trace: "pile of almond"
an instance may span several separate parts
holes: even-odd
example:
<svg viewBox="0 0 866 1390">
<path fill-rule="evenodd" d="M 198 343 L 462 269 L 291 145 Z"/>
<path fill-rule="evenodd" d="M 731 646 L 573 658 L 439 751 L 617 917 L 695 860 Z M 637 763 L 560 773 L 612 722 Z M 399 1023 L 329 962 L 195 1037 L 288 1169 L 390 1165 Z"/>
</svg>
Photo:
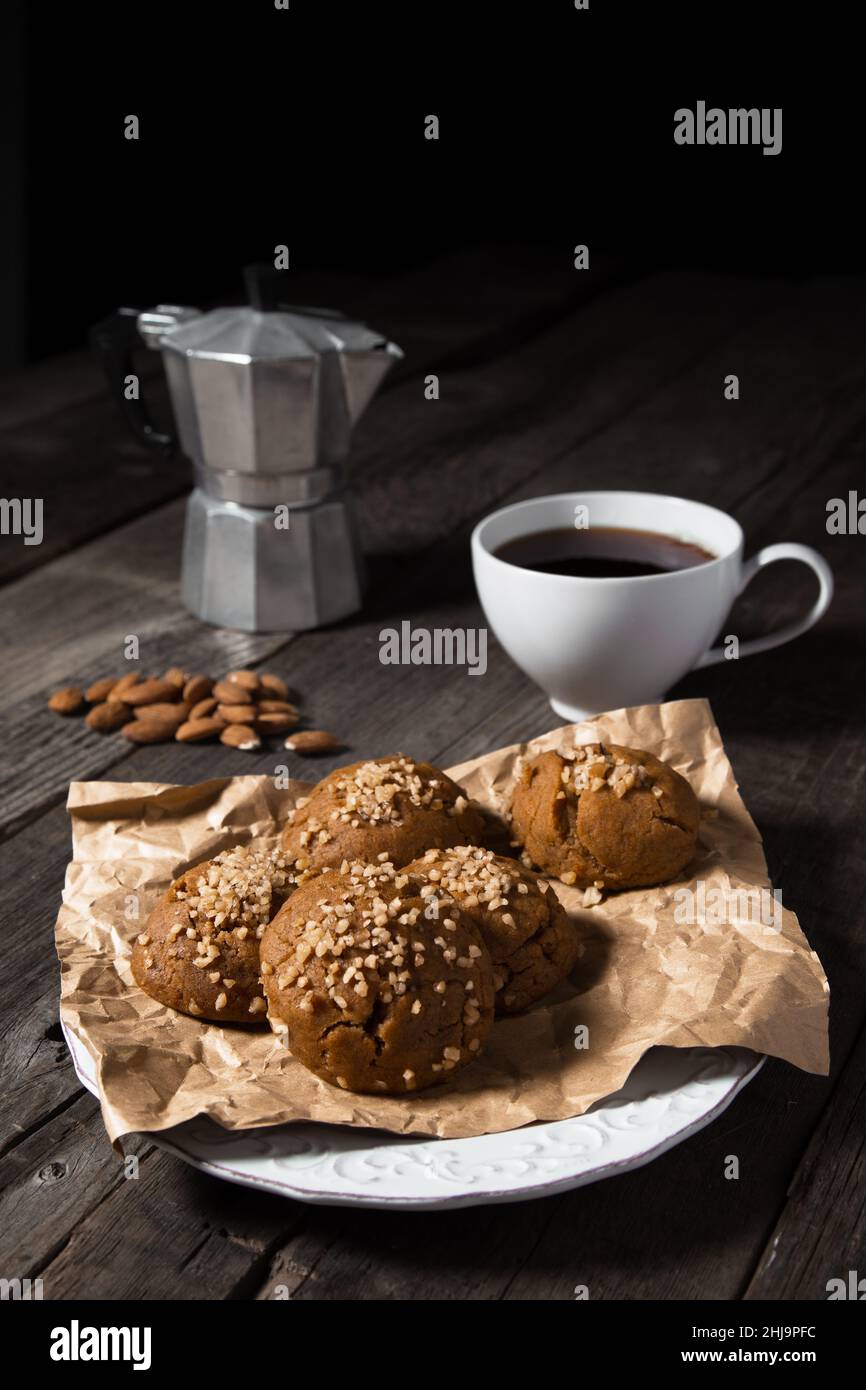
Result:
<svg viewBox="0 0 866 1390">
<path fill-rule="evenodd" d="M 56 691 L 48 701 L 50 710 L 65 716 L 78 714 L 90 706 L 84 721 L 88 728 L 104 735 L 116 731 L 134 744 L 151 744 L 175 740 L 186 744 L 217 738 L 228 747 L 252 752 L 261 748 L 263 738 L 293 731 L 301 718 L 297 707 L 289 701 L 287 684 L 277 675 L 237 669 L 215 682 L 211 677 L 172 667 L 160 678 L 142 678 L 138 673 L 100 679 L 84 690 L 71 686 Z M 334 751 L 342 745 L 326 731 L 310 730 L 291 733 L 283 746 L 302 755 Z"/>
</svg>

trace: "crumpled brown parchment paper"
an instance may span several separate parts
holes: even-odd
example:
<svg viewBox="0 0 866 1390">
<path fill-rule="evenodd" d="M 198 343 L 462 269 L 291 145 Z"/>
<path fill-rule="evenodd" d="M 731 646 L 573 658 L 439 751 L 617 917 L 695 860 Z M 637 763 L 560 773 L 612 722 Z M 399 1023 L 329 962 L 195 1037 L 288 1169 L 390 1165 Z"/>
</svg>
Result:
<svg viewBox="0 0 866 1390">
<path fill-rule="evenodd" d="M 72 783 L 68 799 L 74 845 L 55 934 L 62 975 L 61 1019 L 96 1062 L 104 1121 L 112 1141 L 132 1131 L 159 1131 L 204 1112 L 232 1130 L 310 1119 L 455 1138 L 511 1129 L 536 1121 L 573 1117 L 620 1087 L 644 1052 L 657 1043 L 677 1047 L 738 1045 L 785 1059 L 806 1071 L 828 1072 L 828 985 L 819 961 L 787 908 L 770 924 L 741 894 L 769 888 L 759 834 L 740 797 L 707 701 L 688 700 L 616 711 L 449 769 L 475 799 L 494 812 L 504 811 L 521 756 L 599 738 L 652 751 L 686 775 L 709 817 L 702 822 L 699 854 L 682 879 L 660 888 L 625 892 L 584 910 L 579 891 L 554 883 L 584 937 L 584 951 L 571 980 L 527 1015 L 497 1021 L 480 1058 L 446 1085 L 406 1098 L 358 1096 L 330 1087 L 306 1070 L 263 1028 L 217 1026 L 178 1014 L 150 999 L 133 982 L 129 964 L 132 941 L 171 879 L 182 870 L 237 842 L 275 837 L 289 807 L 308 787 L 297 781 L 281 791 L 265 776 L 218 779 L 192 787 L 98 782 Z M 575 1047 L 576 1029 L 587 1028 L 588 1047 Z M 719 903 L 734 903 L 721 924 Z"/>
</svg>

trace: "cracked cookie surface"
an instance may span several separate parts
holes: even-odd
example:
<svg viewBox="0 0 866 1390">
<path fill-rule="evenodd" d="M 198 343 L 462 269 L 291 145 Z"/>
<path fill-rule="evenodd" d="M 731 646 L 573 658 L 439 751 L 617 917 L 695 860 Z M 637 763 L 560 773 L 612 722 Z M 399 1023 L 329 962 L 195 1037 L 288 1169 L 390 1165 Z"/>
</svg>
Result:
<svg viewBox="0 0 866 1390">
<path fill-rule="evenodd" d="M 406 872 L 435 883 L 455 900 L 476 921 L 493 960 L 496 1012 L 503 1015 L 521 1012 L 545 996 L 570 973 L 581 951 L 580 932 L 563 908 L 550 885 L 539 881 L 537 874 L 515 860 L 472 846 L 462 846 L 451 849 L 431 851 L 407 865 Z"/>
<path fill-rule="evenodd" d="M 546 751 L 524 766 L 512 799 L 512 828 L 528 859 L 543 872 L 600 895 L 601 890 L 653 886 L 675 877 L 694 856 L 700 819 L 699 803 L 685 778 L 652 754 L 623 746 L 594 744 L 576 746 L 573 757 Z"/>
<path fill-rule="evenodd" d="M 134 943 L 131 964 L 135 980 L 148 995 L 178 1011 L 220 1022 L 265 1022 L 266 1004 L 260 982 L 259 940 L 266 925 L 298 881 L 283 852 L 238 845 L 190 869 L 174 881 L 148 918 L 147 924 Z"/>
<path fill-rule="evenodd" d="M 294 1057 L 327 1082 L 353 1092 L 405 1094 L 450 1078 L 478 1054 L 493 1022 L 493 965 L 479 930 L 448 895 L 381 860 L 375 864 L 356 862 L 328 871 L 297 889 L 266 929 L 261 942 L 262 973 L 271 1025 L 286 1041 Z"/>
<path fill-rule="evenodd" d="M 337 867 L 345 860 L 375 862 L 382 855 L 399 867 L 428 848 L 478 842 L 483 832 L 483 818 L 456 783 L 435 766 L 397 754 L 339 768 L 321 780 L 307 797 L 297 800 L 283 832 L 282 845 L 299 869 Z"/>
</svg>

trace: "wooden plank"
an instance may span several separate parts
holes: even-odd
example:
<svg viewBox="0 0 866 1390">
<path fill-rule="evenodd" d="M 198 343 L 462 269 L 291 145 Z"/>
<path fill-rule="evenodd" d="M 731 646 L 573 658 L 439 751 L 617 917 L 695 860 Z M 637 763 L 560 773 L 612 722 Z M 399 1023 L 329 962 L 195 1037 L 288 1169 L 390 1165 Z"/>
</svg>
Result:
<svg viewBox="0 0 866 1390">
<path fill-rule="evenodd" d="M 49 1259 L 57 1258 L 75 1229 L 112 1193 L 136 1180 L 126 1179 L 123 1165 L 106 1141 L 99 1108 L 92 1096 L 82 1093 L 61 1113 L 23 1141 L 0 1160 L 0 1225 L 3 1231 L 5 1268 L 14 1269 L 16 1278 L 37 1278 Z M 126 1149 L 143 1161 L 154 1149 L 145 1141 L 131 1139 Z M 50 1288 L 43 1290 L 49 1300 L 53 1295 Z"/>
<path fill-rule="evenodd" d="M 442 538 L 466 520 L 514 498 L 563 487 L 617 486 L 622 477 L 660 491 L 684 475 L 684 461 L 661 447 L 652 455 L 644 443 L 644 429 L 658 425 L 652 412 L 659 397 L 681 403 L 680 378 L 688 373 L 698 384 L 690 409 L 703 406 L 707 388 L 700 364 L 725 356 L 723 344 L 743 344 L 755 323 L 770 322 L 773 311 L 791 305 L 792 290 L 772 283 L 738 281 L 679 272 L 660 274 L 638 284 L 615 290 L 584 307 L 578 318 L 555 326 L 505 359 L 467 374 L 444 375 L 441 400 L 419 406 L 410 396 L 401 434 L 392 436 L 373 461 L 362 451 L 356 473 L 359 514 L 367 547 L 377 553 L 404 553 Z M 433 413 L 442 426 L 426 439 L 426 417 Z M 720 464 L 706 473 L 710 486 L 725 469 Z M 389 424 L 395 420 L 395 402 L 390 399 Z M 460 414 L 447 414 L 456 401 Z"/>
<path fill-rule="evenodd" d="M 756 1225 L 762 1231 L 785 1178 L 786 1147 L 763 1162 L 767 1133 L 739 1120 L 745 1095 L 721 1121 L 646 1167 L 593 1187 L 534 1202 L 429 1214 L 351 1212 L 338 1227 L 314 1213 L 306 1227 L 277 1252 L 257 1296 L 268 1297 L 289 1271 L 296 1275 L 292 1298 L 334 1300 L 344 1298 L 389 1299 L 398 1288 L 406 1299 L 471 1299 L 572 1300 L 578 1285 L 586 1285 L 591 1299 L 737 1298 L 754 1250 Z M 779 1065 L 774 1083 L 768 1078 L 758 1118 L 787 1116 L 785 1068 Z M 724 1180 L 725 1154 L 740 1153 L 744 1176 L 739 1183 Z M 770 1137 L 776 1142 L 779 1127 L 771 1120 Z"/>
<path fill-rule="evenodd" d="M 468 1208 L 437 1212 L 413 1212 L 311 1209 L 302 1229 L 271 1256 L 267 1274 L 254 1296 L 264 1300 L 280 1296 L 279 1289 L 286 1288 L 293 1301 L 494 1300 L 505 1296 L 516 1271 L 531 1254 L 541 1232 L 557 1219 L 559 1204 L 555 1198 L 540 1202 Z"/>
<path fill-rule="evenodd" d="M 823 280 L 789 289 L 784 298 L 768 304 L 766 313 L 708 344 L 682 372 L 660 379 L 644 401 L 637 392 L 632 409 L 575 442 L 574 448 L 550 459 L 539 449 L 543 476 L 532 475 L 508 493 L 507 501 L 559 489 L 603 487 L 643 487 L 651 491 L 680 490 L 690 497 L 730 508 L 736 517 L 751 497 L 752 514 L 772 518 L 774 497 L 789 496 L 859 429 L 863 421 L 866 363 L 858 347 L 866 304 L 866 278 Z M 724 376 L 736 369 L 742 384 L 740 401 L 726 401 L 723 395 Z M 697 282 L 682 285 L 693 311 L 703 317 L 704 298 Z M 607 363 L 599 385 L 603 391 L 619 368 Z M 583 409 L 581 392 L 573 395 L 576 416 Z M 474 455 L 470 475 L 473 483 L 480 464 Z M 596 382 L 590 377 L 587 394 L 595 394 Z M 644 350 L 651 355 L 657 346 L 649 341 Z"/>
<path fill-rule="evenodd" d="M 120 519 L 127 519 L 148 511 L 170 497 L 184 493 L 191 485 L 191 469 L 183 458 L 169 459 L 146 450 L 132 439 L 106 392 L 67 406 L 47 421 L 29 422 L 1 435 L 5 498 L 36 498 L 42 501 L 42 538 L 39 544 L 26 544 L 23 536 L 5 536 L 0 554 L 0 583 L 45 565 L 84 539 L 101 534 Z M 151 378 L 146 388 L 161 400 L 166 396 L 164 384 Z"/>
<path fill-rule="evenodd" d="M 825 1100 L 827 1083 L 777 1064 L 748 1089 L 722 1122 L 642 1172 L 541 1206 L 459 1214 L 465 1245 L 455 1250 L 456 1215 L 312 1213 L 302 1231 L 253 1256 L 245 1269 L 231 1262 L 232 1288 L 265 1294 L 281 1269 L 293 1269 L 299 1297 L 328 1296 L 330 1289 L 348 1289 L 363 1267 L 365 1296 L 416 1279 L 419 1220 L 425 1224 L 425 1267 L 433 1271 L 427 1288 L 452 1296 L 475 1280 L 493 1296 L 569 1297 L 574 1282 L 590 1282 L 596 1296 L 637 1296 L 649 1289 L 675 1296 L 736 1296 L 761 1245 L 809 1129 Z M 310 634 L 288 648 L 292 678 L 315 695 L 314 713 L 331 722 L 352 717 L 359 751 L 381 752 L 383 730 L 396 741 L 406 730 L 411 748 L 446 762 L 557 723 L 536 693 L 493 648 L 489 680 L 473 681 L 453 671 L 377 667 L 377 631 L 398 612 L 423 612 L 425 625 L 473 624 L 478 615 L 466 587 L 465 539 L 459 536 L 440 545 L 423 566 L 397 558 L 383 562 L 375 610 L 336 633 Z M 797 724 L 793 763 L 789 738 L 774 759 L 768 756 L 763 700 L 777 697 L 775 654 L 750 678 L 722 667 L 690 679 L 713 697 L 746 797 L 762 824 L 769 822 L 771 847 L 783 862 L 786 899 L 809 908 L 808 930 L 819 929 L 836 991 L 853 1000 L 864 965 L 863 943 L 849 940 L 846 892 L 820 872 L 822 844 L 797 815 L 802 806 L 816 806 L 830 828 L 850 809 L 830 771 L 840 748 L 844 768 L 859 746 L 859 713 L 805 731 Z M 759 534 L 781 513 L 800 539 L 819 538 L 821 477 L 815 474 L 833 448 L 844 453 L 847 442 L 835 432 L 817 437 L 797 463 L 797 478 L 814 473 L 808 487 L 778 492 L 778 479 L 756 502 L 748 520 Z M 673 463 L 665 465 L 665 436 L 681 410 L 702 419 L 704 378 L 687 372 L 667 394 L 681 395 L 659 407 L 657 394 L 614 432 L 631 429 L 651 461 L 670 468 L 680 487 L 691 492 L 686 438 L 673 440 Z M 723 504 L 745 470 L 758 480 L 769 476 L 777 460 L 765 461 L 767 435 L 787 441 L 803 436 L 803 418 L 787 416 L 804 377 L 794 374 L 787 395 L 773 393 L 764 420 L 752 423 L 737 475 L 715 464 L 699 485 Z M 97 1258 L 125 1288 L 136 1280 L 127 1250 L 110 1233 L 111 1212 L 99 1210 L 80 1233 L 80 1268 Z M 571 461 L 584 475 L 611 454 L 607 432 L 590 437 Z M 856 579 L 842 584 L 834 619 L 843 634 L 858 611 Z M 699 1204 L 681 1203 L 682 1220 L 657 1198 L 659 1189 L 712 1193 Z M 720 1164 L 729 1151 L 741 1152 L 745 1178 L 721 1188 Z M 176 748 L 146 749 L 147 777 L 176 765 Z M 864 684 L 856 653 L 842 671 L 841 700 Z M 178 1289 L 182 1263 L 175 1248 L 160 1273 L 159 1288 Z M 862 1003 L 840 1020 L 833 1053 L 858 1025 Z M 557 1209 L 533 1247 L 521 1221 L 536 1231 L 548 1206 Z M 376 1250 L 375 1269 L 351 1253 L 360 1243 Z M 593 1252 L 572 1280 L 570 1263 L 574 1250 Z M 772 324 L 756 337 L 754 358 L 766 355 Z M 846 862 L 844 883 L 857 882 L 863 868 Z M 807 696 L 794 691 L 794 709 L 806 714 Z M 17 836 L 10 849 L 42 830 L 41 824 Z M 75 1288 L 69 1261 L 61 1269 L 68 1288 Z M 235 1197 L 223 1188 L 219 1206 L 230 1206 Z M 855 417 L 846 400 L 842 407 L 850 430 Z M 716 435 L 729 448 L 737 433 Z M 548 487 L 545 470 L 532 490 Z M 520 1257 L 508 1261 L 511 1238 Z M 793 770 L 798 794 L 789 796 Z M 186 1215 L 193 1220 L 200 1193 Z M 847 454 L 839 468 L 851 470 Z M 820 380 L 814 404 L 820 410 Z"/>
<path fill-rule="evenodd" d="M 200 776 L 207 776 L 214 771 L 214 753 L 208 749 L 182 749 L 183 764 L 179 766 L 177 748 L 164 749 L 149 749 L 146 756 L 150 763 L 145 774 L 132 769 L 127 776 L 143 776 L 164 777 L 166 781 L 178 777 L 194 780 Z M 357 737 L 353 737 L 354 744 L 359 745 L 359 739 L 364 739 L 364 730 L 357 730 L 357 713 L 353 710 L 354 700 L 353 692 L 346 709 L 334 708 L 334 692 L 344 688 L 335 673 L 322 683 L 328 691 L 329 703 L 323 707 L 321 702 L 311 712 L 318 723 L 327 723 L 339 728 L 352 728 L 357 731 Z M 325 634 L 316 634 L 307 639 L 311 659 L 311 667 L 300 666 L 295 668 L 302 676 L 303 687 L 316 689 L 316 654 L 323 641 L 332 647 L 332 638 Z M 413 677 L 415 681 L 421 682 L 417 697 L 423 705 L 431 673 L 410 668 L 406 673 L 400 673 L 400 680 L 405 681 L 406 676 Z M 477 750 L 477 746 L 460 746 L 458 741 L 445 748 L 445 741 L 441 741 L 445 750 L 442 754 L 443 758 L 459 758 Z M 360 636 L 359 656 L 352 656 L 352 663 L 364 659 L 364 651 L 370 651 L 370 645 L 374 638 L 373 632 L 369 630 Z M 533 721 L 546 712 L 543 700 L 532 708 L 531 720 L 526 720 L 530 727 L 524 727 L 521 733 L 531 733 Z M 399 689 L 400 709 L 414 709 L 407 700 L 405 689 Z M 375 737 L 377 730 L 374 723 L 369 751 L 376 752 Z M 512 737 L 511 733 L 491 736 L 491 742 L 505 741 L 506 737 Z M 228 766 L 224 755 L 217 753 L 222 769 Z M 449 702 L 441 703 L 440 707 L 450 717 Z M 445 567 L 454 578 L 457 573 L 450 563 Z M 442 685 L 449 685 L 445 673 L 435 673 L 443 677 Z M 231 755 L 228 760 L 238 762 L 240 755 Z M 267 758 L 261 761 L 261 770 L 268 766 Z M 237 652 L 236 659 L 246 659 L 243 653 Z M 93 625 L 100 619 L 96 612 L 93 616 Z M 418 723 L 425 718 L 424 713 L 418 713 Z M 165 652 L 165 660 L 172 658 Z M 253 768 L 246 761 L 243 766 Z M 459 704 L 462 694 L 456 697 Z M 65 734 L 65 725 L 61 730 Z"/>
<path fill-rule="evenodd" d="M 768 1233 L 768 1225 L 811 1128 L 826 1102 L 830 1083 L 772 1062 L 721 1121 L 645 1170 L 555 1202 L 555 1220 L 543 1221 L 543 1236 L 509 1286 L 506 1297 L 570 1298 L 576 1283 L 589 1283 L 592 1297 L 739 1297 Z M 721 667 L 692 678 L 677 693 L 710 693 L 729 741 L 747 801 L 767 834 L 770 865 L 829 968 L 835 994 L 833 1056 L 843 1054 L 863 1015 L 861 980 L 866 963 L 866 940 L 852 940 L 847 902 L 865 878 L 854 839 L 828 886 L 824 869 L 832 826 L 856 813 L 857 780 L 842 790 L 829 768 L 853 769 L 860 744 L 864 657 L 825 637 L 817 663 L 836 707 L 833 723 L 807 718 L 815 683 L 806 679 L 813 660 L 794 647 L 759 658 L 755 681 L 744 671 Z M 856 536 L 826 542 L 824 499 L 840 490 L 863 443 L 840 429 L 830 445 L 824 436 L 790 474 L 740 501 L 744 519 L 755 522 L 756 544 L 778 538 L 773 528 L 785 522 L 788 536 L 817 544 L 836 558 L 840 587 L 831 625 L 842 635 L 856 624 L 862 601 L 863 563 Z M 364 1266 L 364 1296 L 381 1298 L 400 1279 L 413 1288 L 411 1253 L 418 1226 L 395 1217 L 373 1263 Z M 455 1242 L 438 1230 L 425 1232 L 425 1297 L 455 1296 L 465 1275 Z M 365 1243 L 331 1241 L 314 1265 L 314 1277 L 302 1283 L 296 1296 L 339 1297 Z M 472 1274 L 482 1286 L 489 1273 L 490 1249 L 476 1231 L 461 1224 Z M 784 734 L 786 694 L 797 715 L 794 746 L 781 745 L 775 758 L 767 755 L 768 729 Z M 767 628 L 789 615 L 785 595 L 777 593 L 772 604 L 753 602 Z M 724 1163 L 731 1152 L 740 1156 L 743 1177 L 736 1183 L 724 1180 Z M 659 1203 L 658 1192 L 701 1192 L 701 1202 Z M 806 473 L 834 445 L 838 453 L 832 468 Z M 274 1259 L 277 1270 L 295 1258 L 292 1244 Z M 512 1213 L 504 1207 L 498 1215 L 506 1240 Z M 474 732 L 477 747 L 487 744 L 482 724 Z M 829 678 L 825 663 L 829 647 L 834 659 Z M 788 664 L 777 678 L 772 663 Z M 804 824 L 802 806 L 813 808 Z"/>
<path fill-rule="evenodd" d="M 85 1176 L 90 1140 L 86 1132 L 77 1145 L 68 1136 L 57 1150 L 70 1176 L 65 1206 L 59 1210 L 55 1233 L 46 1219 L 26 1249 L 33 1266 L 43 1280 L 45 1297 L 54 1300 L 85 1297 L 95 1301 L 121 1298 L 207 1300 L 232 1297 L 259 1266 L 266 1267 L 270 1247 L 289 1237 L 303 1217 L 297 1205 L 251 1190 L 234 1188 L 227 1203 L 224 1185 L 151 1148 L 143 1152 L 137 1180 L 125 1180 L 113 1155 L 113 1174 L 102 1177 L 100 1194 L 96 1175 Z M 49 1240 L 54 1246 L 45 1260 L 38 1257 Z M 54 1135 L 45 1135 L 47 1153 Z M 88 1213 L 81 1209 L 99 1197 Z"/>
<path fill-rule="evenodd" d="M 569 1297 L 575 1249 L 600 1251 L 589 1269 L 592 1297 L 739 1297 L 744 1287 L 743 1270 L 753 1265 L 812 1126 L 826 1104 L 831 1083 L 772 1062 L 720 1122 L 640 1173 L 567 1198 L 556 1222 L 509 1292 L 514 1297 Z M 817 658 L 793 646 L 757 659 L 754 680 L 745 669 L 715 668 L 685 682 L 675 694 L 709 694 L 728 743 L 744 795 L 764 834 L 771 874 L 797 912 L 830 973 L 833 994 L 832 1049 L 836 1073 L 863 1016 L 861 977 L 866 964 L 866 939 L 850 920 L 849 897 L 863 891 L 864 870 L 855 840 L 845 837 L 844 826 L 857 818 L 858 784 L 846 774 L 861 764 L 864 661 L 841 641 L 816 635 L 808 643 L 819 648 Z M 763 503 L 762 532 L 785 521 L 796 538 L 823 545 L 826 554 L 841 546 L 836 566 L 840 583 L 831 626 L 841 635 L 855 628 L 862 596 L 863 560 L 855 537 L 826 541 L 823 503 L 851 473 L 851 455 L 842 447 L 834 465 L 805 484 L 794 474 Z M 724 1182 L 721 1169 L 729 1152 L 741 1157 L 741 1180 Z M 701 1201 L 658 1202 L 658 1192 L 701 1193 Z M 778 596 L 774 609 L 759 605 L 768 627 L 782 616 L 784 601 Z M 760 1278 L 752 1296 L 783 1296 Z M 814 1283 L 783 1295 L 821 1297 Z M 859 1188 L 852 1182 L 846 1214 L 851 1222 Z M 833 692 L 833 719 L 823 702 L 818 687 Z M 832 883 L 826 873 L 829 844 L 833 845 Z M 821 671 L 820 681 L 807 679 L 810 671 Z M 861 441 L 851 445 L 857 458 Z"/>
<path fill-rule="evenodd" d="M 863 1195 L 866 1188 L 866 1086 L 866 1031 L 861 1031 L 788 1191 L 787 1200 L 765 1248 L 761 1261 L 745 1293 L 746 1299 L 827 1299 L 832 1291 L 837 1297 L 862 1299 L 866 1289 L 859 1281 L 866 1278 L 866 1224 L 863 1219 Z M 829 1282 L 833 1280 L 843 1280 L 844 1292 Z"/>
<path fill-rule="evenodd" d="M 286 298 L 294 303 L 321 304 L 362 319 L 370 316 L 371 324 L 392 338 L 406 338 L 405 359 L 389 374 L 389 383 L 418 372 L 433 360 L 452 361 L 457 358 L 480 360 L 563 315 L 609 286 L 642 273 L 636 258 L 609 253 L 595 257 L 591 274 L 575 274 L 560 246 L 551 248 L 504 245 L 466 248 L 391 275 L 376 276 L 307 270 L 293 271 L 286 281 Z M 0 433 L 29 422 L 35 426 L 68 407 L 106 394 L 103 372 L 90 350 L 81 350 L 32 364 L 0 378 Z"/>
<path fill-rule="evenodd" d="M 9 1004 L 9 1013 L 0 1015 L 0 1154 L 5 1153 L 51 1116 L 63 1110 L 82 1091 L 58 1022 L 59 968 L 54 946 L 54 928 L 69 851 L 68 817 L 61 806 L 44 817 L 39 827 L 0 848 L 0 863 L 7 888 L 0 917 L 3 923 L 4 969 L 0 978 L 0 996 Z M 21 908 L 21 894 L 24 884 L 28 895 L 26 911 Z M 17 901 L 10 889 L 17 884 Z"/>
<path fill-rule="evenodd" d="M 628 299 L 619 294 L 590 306 L 566 325 L 551 329 L 502 362 L 453 374 L 441 401 L 419 405 L 417 383 L 406 383 L 382 402 L 375 430 L 370 422 L 360 428 L 356 472 L 360 509 L 366 513 L 372 548 L 388 551 L 390 533 L 400 532 L 400 552 L 415 554 L 419 546 L 447 534 L 483 507 L 509 492 L 537 459 L 538 466 L 622 418 L 663 382 L 677 379 L 689 359 L 766 309 L 780 291 L 750 283 L 740 289 L 722 278 L 710 281 L 699 320 L 694 313 L 695 279 L 664 277 L 633 287 Z M 156 608 L 171 622 L 179 611 L 176 592 L 181 531 L 181 509 L 169 507 L 106 539 L 106 543 L 59 564 L 9 590 L 9 604 L 32 615 L 25 629 L 10 615 L 5 632 L 14 624 L 22 656 L 13 675 L 17 699 L 69 673 L 68 658 L 57 632 L 47 633 L 55 593 L 65 592 L 64 624 L 77 628 L 76 644 L 89 634 L 94 611 Z M 477 478 L 489 452 L 498 462 L 481 484 Z M 412 489 L 431 488 L 421 507 L 411 507 Z M 596 380 L 603 358 L 607 375 L 617 372 L 614 386 Z M 533 445 L 533 432 L 542 422 L 549 435 Z M 519 426 L 525 437 L 518 446 L 507 447 Z M 388 502 L 387 477 L 393 477 L 394 498 Z M 595 365 L 580 376 L 585 363 Z"/>
<path fill-rule="evenodd" d="M 4 375 L 0 380 L 0 431 L 4 432 L 29 422 L 38 423 L 48 416 L 90 398 L 103 394 L 105 390 L 104 379 L 92 355 L 82 350 L 57 356 Z"/>
<path fill-rule="evenodd" d="M 505 1298 L 572 1298 L 575 1284 L 587 1283 L 592 1298 L 739 1298 L 762 1247 L 808 1135 L 827 1103 L 831 1082 L 772 1062 L 719 1122 L 639 1172 L 532 1208 L 538 1216 L 538 1241 L 529 1254 L 517 1261 Z M 829 771 L 854 772 L 860 747 L 865 657 L 838 650 L 828 683 L 847 715 L 795 727 L 796 739 L 767 750 L 767 730 L 787 728 L 778 703 L 794 684 L 788 672 L 775 680 L 772 665 L 786 654 L 768 654 L 756 685 L 743 670 L 721 668 L 692 679 L 693 693 L 711 693 L 747 801 L 767 839 L 770 867 L 830 971 L 834 999 L 832 1045 L 833 1058 L 843 1057 L 863 1019 L 862 980 L 866 964 L 866 937 L 850 921 L 849 900 L 866 886 L 857 838 L 852 835 L 827 884 L 827 841 L 840 839 L 834 828 L 858 816 L 858 778 L 847 786 Z M 460 1213 L 460 1241 L 446 1221 L 425 1217 L 423 1274 L 412 1264 L 418 1238 L 416 1218 L 391 1216 L 386 1240 L 369 1228 L 354 1238 L 330 1239 L 312 1261 L 308 1232 L 299 1242 L 313 1273 L 299 1280 L 295 1297 L 343 1297 L 363 1266 L 364 1297 L 381 1298 L 400 1283 L 410 1296 L 461 1297 L 467 1281 L 486 1291 L 495 1265 L 495 1248 L 470 1213 Z M 838 1247 L 852 1252 L 846 1268 L 857 1268 L 855 1226 L 862 1156 L 846 1109 L 821 1147 L 824 1165 L 840 1128 L 849 1138 L 832 1191 L 841 1213 L 826 1241 L 825 1264 Z M 824 491 L 851 473 L 846 456 L 797 490 L 796 506 L 784 492 L 775 503 L 801 539 L 821 543 Z M 843 633 L 856 623 L 862 596 L 862 562 L 855 537 L 840 541 L 849 551 L 834 621 Z M 824 1296 L 812 1270 L 811 1281 L 790 1292 L 772 1292 L 759 1280 L 753 1296 Z M 295 1240 L 275 1256 L 273 1271 L 261 1289 L 299 1262 Z M 498 741 L 495 717 L 472 732 L 476 748 Z M 514 1222 L 510 1208 L 501 1208 L 496 1233 L 507 1249 Z M 742 1177 L 736 1182 L 724 1178 L 725 1163 L 732 1153 L 740 1159 Z M 798 1239 L 815 1206 L 806 1203 L 793 1235 Z M 700 1200 L 666 1201 L 658 1193 L 700 1194 Z M 851 1087 L 852 1095 L 862 1092 L 862 1063 Z M 795 710 L 805 714 L 808 696 L 797 692 Z M 848 1245 L 837 1242 L 847 1220 Z M 847 1203 L 838 1191 L 849 1176 Z M 365 1259 L 372 1243 L 376 1257 Z"/>
<path fill-rule="evenodd" d="M 642 283 L 589 305 L 566 325 L 556 324 L 496 365 L 452 373 L 443 401 L 419 404 L 419 383 L 406 382 L 381 403 L 375 448 L 367 435 L 359 439 L 357 502 L 369 549 L 386 553 L 429 545 L 505 497 L 547 461 L 573 459 L 577 444 L 623 418 L 664 380 L 679 377 L 688 361 L 778 299 L 777 288 L 748 283 L 739 295 L 722 276 L 709 281 L 700 317 L 694 316 L 695 278 L 689 275 Z M 176 588 L 182 529 L 182 504 L 170 504 L 27 576 L 8 591 L 10 602 L 0 620 L 0 641 L 14 642 L 20 658 L 9 675 L 5 759 L 15 765 L 9 796 L 0 811 L 0 828 L 7 834 L 63 794 L 70 778 L 93 777 L 120 765 L 142 767 L 141 751 L 131 756 L 119 738 L 100 739 L 73 721 L 59 721 L 44 710 L 49 690 L 64 683 L 85 683 L 115 668 L 126 634 L 137 633 L 146 669 L 158 671 L 180 659 L 209 668 L 260 660 L 280 645 L 276 638 L 246 638 L 205 628 L 180 607 Z M 374 573 L 384 594 L 406 572 L 399 567 Z M 573 387 L 582 363 L 594 363 L 580 394 Z M 35 743 L 28 737 L 35 723 L 43 732 Z M 596 379 L 602 359 L 607 364 L 604 380 Z M 29 613 L 24 634 L 16 616 Z M 660 448 L 658 464 L 664 468 L 668 457 Z M 391 470 L 382 472 L 381 458 L 391 460 Z M 374 585 L 367 611 L 378 602 Z"/>
</svg>

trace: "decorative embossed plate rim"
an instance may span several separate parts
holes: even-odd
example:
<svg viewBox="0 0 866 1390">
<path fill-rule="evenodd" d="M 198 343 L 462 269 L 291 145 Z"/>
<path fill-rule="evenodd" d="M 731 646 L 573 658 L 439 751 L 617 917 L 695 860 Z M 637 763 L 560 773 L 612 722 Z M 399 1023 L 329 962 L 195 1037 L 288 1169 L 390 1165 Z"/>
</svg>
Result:
<svg viewBox="0 0 866 1390">
<path fill-rule="evenodd" d="M 461 1140 L 403 1137 L 368 1129 L 305 1122 L 234 1132 L 203 1116 L 148 1137 L 157 1145 L 209 1175 L 310 1203 L 412 1209 L 430 1209 L 519 1201 L 576 1188 L 642 1166 L 711 1123 L 760 1070 L 767 1058 L 742 1048 L 653 1048 L 641 1059 L 620 1091 L 598 1102 L 582 1116 Z M 98 1096 L 95 1065 L 86 1049 L 64 1024 L 64 1032 L 79 1079 Z"/>
</svg>

